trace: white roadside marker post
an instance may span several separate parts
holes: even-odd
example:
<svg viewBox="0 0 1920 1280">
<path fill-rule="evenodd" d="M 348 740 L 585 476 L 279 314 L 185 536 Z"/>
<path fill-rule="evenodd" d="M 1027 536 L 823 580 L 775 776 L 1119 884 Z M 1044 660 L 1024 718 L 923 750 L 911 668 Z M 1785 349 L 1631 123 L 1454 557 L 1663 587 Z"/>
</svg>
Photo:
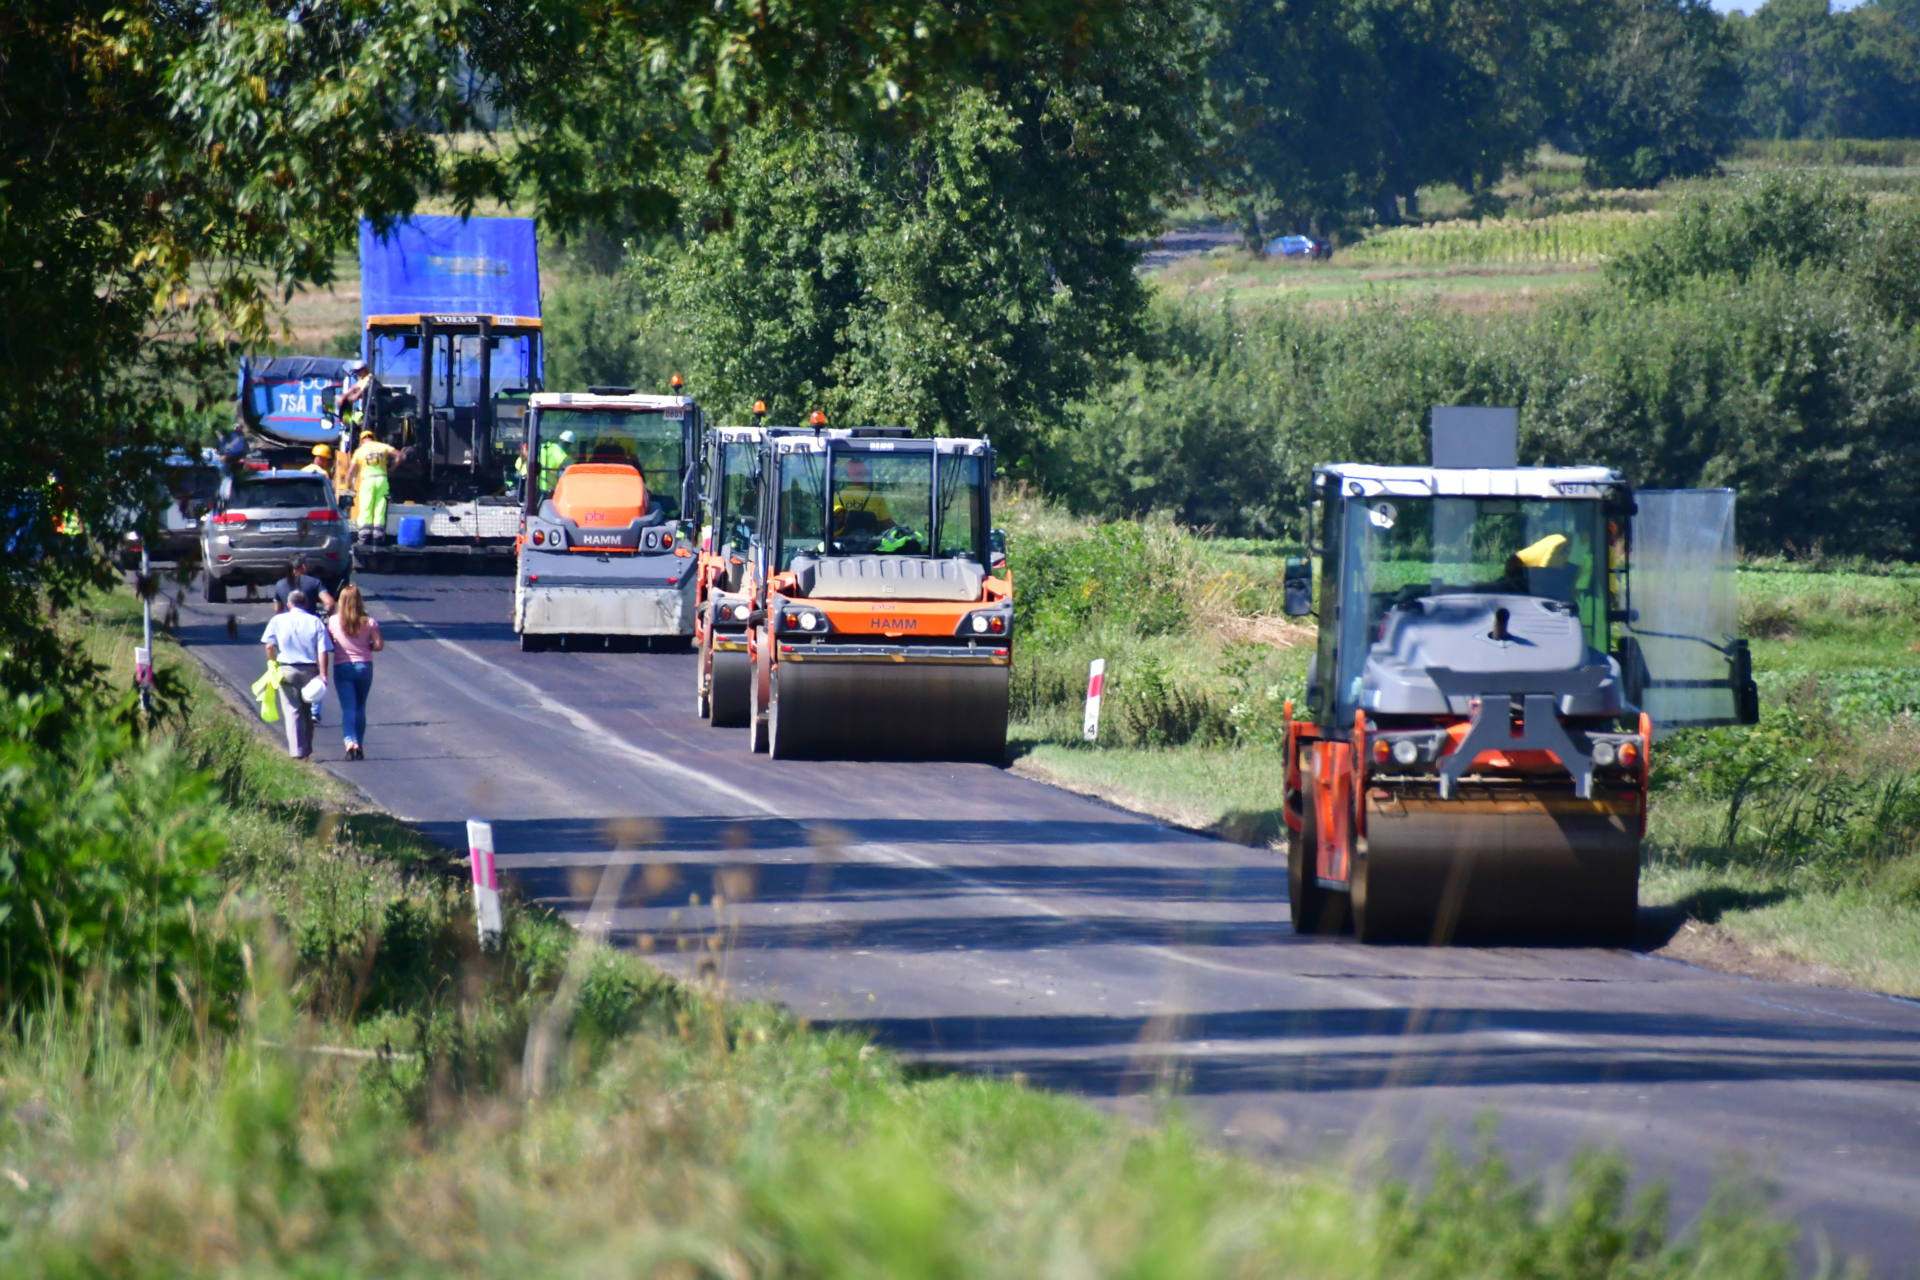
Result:
<svg viewBox="0 0 1920 1280">
<path fill-rule="evenodd" d="M 1105 660 L 1101 658 L 1092 660 L 1089 670 L 1086 703 L 1083 725 L 1083 739 L 1088 742 L 1094 742 L 1097 738 L 1104 681 Z"/>
<path fill-rule="evenodd" d="M 467 824 L 477 926 L 480 944 L 484 950 L 492 950 L 498 947 L 503 930 L 492 830 L 489 821 L 469 820 Z"/>
</svg>

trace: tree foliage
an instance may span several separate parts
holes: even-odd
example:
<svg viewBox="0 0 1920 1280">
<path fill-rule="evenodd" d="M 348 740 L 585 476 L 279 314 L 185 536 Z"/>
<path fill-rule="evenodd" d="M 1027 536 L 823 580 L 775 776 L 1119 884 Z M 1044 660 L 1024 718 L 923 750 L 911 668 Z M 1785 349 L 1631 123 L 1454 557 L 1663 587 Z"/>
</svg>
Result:
<svg viewBox="0 0 1920 1280">
<path fill-rule="evenodd" d="M 704 392 L 739 407 L 764 396 L 780 418 L 823 407 L 833 421 L 891 421 L 943 433 L 987 432 L 1016 457 L 1027 429 L 1094 384 L 1103 365 L 1125 351 L 1144 305 L 1135 240 L 1154 226 L 1154 198 L 1175 184 L 1190 153 L 1190 124 L 1181 100 L 1198 74 L 1194 34 L 1180 11 L 1142 7 L 1066 61 L 1042 50 L 1038 62 L 983 64 L 916 129 L 883 132 L 816 129 L 791 112 L 734 133 L 723 174 L 695 163 L 683 187 L 686 252 L 654 267 Z"/>
<path fill-rule="evenodd" d="M 637 225 L 666 216 L 660 178 L 687 148 L 704 147 L 724 160 L 727 131 L 764 113 L 801 111 L 856 131 L 930 109 L 948 81 L 983 57 L 1008 56 L 1024 74 L 1037 48 L 1064 64 L 1128 9 L 1113 0 L 976 0 L 931 10 L 898 1 L 793 0 L 779 6 L 715 6 L 682 0 L 611 6 L 572 0 L 339 0 L 320 6 L 267 0 L 122 6 L 109 0 L 16 0 L 0 10 L 0 296 L 0 422 L 12 447 L 0 453 L 0 650 L 16 660 L 53 661 L 33 596 L 47 589 L 56 603 L 104 571 L 101 540 L 143 492 L 152 450 L 223 389 L 234 349 L 270 338 L 276 301 L 297 286 L 324 284 L 361 215 L 385 223 L 435 196 L 467 211 L 479 198 L 528 191 L 554 224 L 622 217 Z M 519 147 L 461 144 L 461 134 L 500 105 L 472 99 L 472 84 L 491 84 L 515 121 Z"/>
</svg>

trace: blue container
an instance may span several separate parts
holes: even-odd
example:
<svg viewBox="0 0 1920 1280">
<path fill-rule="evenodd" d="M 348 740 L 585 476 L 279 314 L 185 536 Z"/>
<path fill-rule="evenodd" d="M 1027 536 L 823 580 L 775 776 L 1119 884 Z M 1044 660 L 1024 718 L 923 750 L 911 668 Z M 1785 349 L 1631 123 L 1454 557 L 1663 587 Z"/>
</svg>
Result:
<svg viewBox="0 0 1920 1280">
<path fill-rule="evenodd" d="M 398 540 L 399 546 L 416 548 L 425 546 L 427 539 L 427 523 L 425 517 L 415 516 L 404 516 L 399 521 Z"/>
</svg>

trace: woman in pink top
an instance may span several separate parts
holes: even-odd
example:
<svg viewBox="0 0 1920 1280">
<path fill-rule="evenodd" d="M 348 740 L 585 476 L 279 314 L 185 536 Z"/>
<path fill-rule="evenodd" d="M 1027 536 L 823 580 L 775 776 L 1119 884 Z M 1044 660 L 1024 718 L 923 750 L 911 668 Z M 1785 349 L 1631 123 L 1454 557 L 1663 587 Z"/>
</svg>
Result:
<svg viewBox="0 0 1920 1280">
<path fill-rule="evenodd" d="M 366 614 L 361 592 L 357 585 L 348 584 L 340 593 L 335 611 L 328 624 L 335 650 L 334 677 L 342 713 L 346 759 L 352 760 L 364 759 L 363 744 L 366 726 L 366 707 L 373 676 L 372 655 L 385 647 L 378 623 Z"/>
</svg>

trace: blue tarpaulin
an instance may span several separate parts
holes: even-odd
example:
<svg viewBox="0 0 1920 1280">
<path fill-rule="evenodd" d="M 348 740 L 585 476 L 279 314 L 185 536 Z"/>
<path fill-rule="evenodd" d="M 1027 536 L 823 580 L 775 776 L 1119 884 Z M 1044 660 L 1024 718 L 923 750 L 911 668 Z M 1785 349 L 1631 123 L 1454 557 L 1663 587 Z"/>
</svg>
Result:
<svg viewBox="0 0 1920 1280">
<path fill-rule="evenodd" d="M 383 239 L 367 219 L 360 223 L 361 316 L 424 313 L 473 313 L 537 317 L 541 314 L 535 223 L 530 219 L 461 218 L 450 216 L 420 216 L 394 225 Z"/>
</svg>

